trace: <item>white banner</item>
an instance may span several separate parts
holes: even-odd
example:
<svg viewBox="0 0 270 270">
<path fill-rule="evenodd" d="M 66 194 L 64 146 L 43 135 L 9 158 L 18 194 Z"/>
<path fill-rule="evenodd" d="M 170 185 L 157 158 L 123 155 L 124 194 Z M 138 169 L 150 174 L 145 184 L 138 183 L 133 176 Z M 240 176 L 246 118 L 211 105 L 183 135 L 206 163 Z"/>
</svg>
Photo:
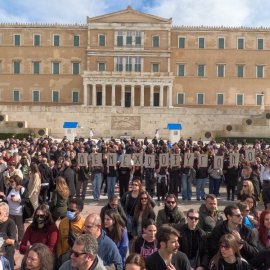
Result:
<svg viewBox="0 0 270 270">
<path fill-rule="evenodd" d="M 131 167 L 131 154 L 124 154 L 122 159 L 121 162 L 120 167 Z"/>
<path fill-rule="evenodd" d="M 185 153 L 184 158 L 184 167 L 193 167 L 194 165 L 194 153 Z"/>
<path fill-rule="evenodd" d="M 208 154 L 199 154 L 198 161 L 198 167 L 208 167 Z"/>
<path fill-rule="evenodd" d="M 214 169 L 223 169 L 223 163 L 224 157 L 222 156 L 214 156 Z"/>
<path fill-rule="evenodd" d="M 254 162 L 255 160 L 255 149 L 248 149 L 246 150 L 245 151 L 245 159 L 249 162 Z"/>
<path fill-rule="evenodd" d="M 100 153 L 91 153 L 90 157 L 91 163 L 92 168 L 94 166 L 103 166 L 102 161 L 102 154 Z"/>
<path fill-rule="evenodd" d="M 149 154 L 145 154 L 144 167 L 147 168 L 155 168 L 155 155 Z"/>
<path fill-rule="evenodd" d="M 239 163 L 239 153 L 230 153 L 230 164 L 231 168 L 233 166 L 238 167 Z"/>
<path fill-rule="evenodd" d="M 88 164 L 88 153 L 78 153 L 78 165 L 81 166 L 87 166 Z"/>
<path fill-rule="evenodd" d="M 117 162 L 117 154 L 115 153 L 108 153 L 107 156 L 107 164 L 108 168 L 110 166 L 116 166 Z"/>
<path fill-rule="evenodd" d="M 143 154 L 141 153 L 134 153 L 133 156 L 133 163 L 134 161 L 133 165 L 136 166 L 143 166 Z"/>
<path fill-rule="evenodd" d="M 169 154 L 160 154 L 159 157 L 159 167 L 164 167 L 169 166 Z"/>
<path fill-rule="evenodd" d="M 173 167 L 180 167 L 181 163 L 181 158 L 179 154 L 170 154 L 170 166 Z"/>
</svg>

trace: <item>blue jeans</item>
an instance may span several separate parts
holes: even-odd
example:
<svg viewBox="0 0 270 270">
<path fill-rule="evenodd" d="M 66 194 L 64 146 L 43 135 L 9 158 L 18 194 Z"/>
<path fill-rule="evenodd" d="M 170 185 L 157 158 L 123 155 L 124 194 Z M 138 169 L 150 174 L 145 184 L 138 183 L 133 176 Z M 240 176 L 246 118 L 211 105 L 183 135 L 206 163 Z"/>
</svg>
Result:
<svg viewBox="0 0 270 270">
<path fill-rule="evenodd" d="M 197 200 L 200 200 L 204 198 L 205 197 L 205 193 L 204 190 L 207 179 L 208 178 L 197 178 L 196 181 L 196 196 Z"/>
<path fill-rule="evenodd" d="M 182 188 L 182 199 L 185 200 L 191 200 L 192 194 L 192 187 L 187 174 L 183 174 L 181 178 Z"/>
<path fill-rule="evenodd" d="M 217 196 L 219 195 L 219 191 L 221 183 L 221 178 L 219 179 L 215 179 L 211 177 L 209 179 L 209 194 L 215 194 L 213 195 Z"/>
<path fill-rule="evenodd" d="M 94 173 L 93 184 L 93 195 L 94 199 L 99 199 L 100 197 L 101 190 L 102 178 L 102 174 L 100 173 L 96 173 L 95 175 Z"/>
<path fill-rule="evenodd" d="M 112 176 L 107 176 L 107 191 L 108 199 L 109 199 L 114 195 L 114 191 L 116 182 L 116 177 Z"/>
</svg>

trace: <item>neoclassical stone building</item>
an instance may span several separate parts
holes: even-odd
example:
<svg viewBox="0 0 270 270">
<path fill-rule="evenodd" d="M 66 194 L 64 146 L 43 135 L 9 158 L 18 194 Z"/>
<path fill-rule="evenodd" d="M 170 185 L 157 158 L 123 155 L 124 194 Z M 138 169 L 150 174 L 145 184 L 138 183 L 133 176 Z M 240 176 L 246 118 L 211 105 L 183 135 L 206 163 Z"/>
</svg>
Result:
<svg viewBox="0 0 270 270">
<path fill-rule="evenodd" d="M 183 26 L 173 26 L 173 20 L 139 12 L 130 7 L 121 11 L 92 18 L 88 17 L 86 25 L 32 24 L 0 24 L 0 126 L 6 131 L 20 122 L 20 128 L 44 129 L 54 136 L 63 136 L 63 121 L 76 121 L 85 128 L 78 130 L 78 135 L 86 136 L 91 127 L 97 136 L 119 136 L 125 133 L 136 136 L 153 136 L 157 127 L 164 138 L 168 135 L 167 124 L 181 122 L 183 127 L 182 135 L 207 138 L 219 135 L 238 136 L 255 136 L 266 137 L 269 133 L 268 112 L 270 101 L 269 87 L 270 83 L 269 65 L 270 61 L 270 28 L 189 27 Z"/>
</svg>

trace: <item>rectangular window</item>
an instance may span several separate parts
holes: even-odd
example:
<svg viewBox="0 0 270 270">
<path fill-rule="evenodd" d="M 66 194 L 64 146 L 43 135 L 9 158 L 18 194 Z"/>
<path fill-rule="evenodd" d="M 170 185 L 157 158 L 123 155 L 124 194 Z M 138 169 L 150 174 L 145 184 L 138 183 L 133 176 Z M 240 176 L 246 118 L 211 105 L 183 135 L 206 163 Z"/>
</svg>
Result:
<svg viewBox="0 0 270 270">
<path fill-rule="evenodd" d="M 59 102 L 59 98 L 60 94 L 59 91 L 52 91 L 52 102 L 57 102 L 55 103 Z"/>
<path fill-rule="evenodd" d="M 177 96 L 177 104 L 182 105 L 184 104 L 184 93 L 178 93 Z"/>
<path fill-rule="evenodd" d="M 15 102 L 19 102 L 20 100 L 20 91 L 18 90 L 14 90 L 13 93 L 13 101 Z"/>
<path fill-rule="evenodd" d="M 135 60 L 135 72 L 141 72 L 141 57 L 136 57 Z"/>
<path fill-rule="evenodd" d="M 32 94 L 33 94 L 32 98 L 33 102 L 40 102 L 40 94 L 39 90 L 34 90 Z"/>
<path fill-rule="evenodd" d="M 161 45 L 160 44 L 159 36 L 153 36 L 152 39 L 152 46 L 153 48 L 157 48 Z"/>
<path fill-rule="evenodd" d="M 126 70 L 127 72 L 131 72 L 132 70 L 132 61 L 131 57 L 127 57 L 126 60 Z"/>
<path fill-rule="evenodd" d="M 265 95 L 261 94 L 256 94 L 256 105 L 260 106 L 261 105 L 262 105 L 263 96 Z"/>
<path fill-rule="evenodd" d="M 198 47 L 201 49 L 205 48 L 205 39 L 203 37 L 199 37 L 198 40 Z"/>
<path fill-rule="evenodd" d="M 72 94 L 72 102 L 74 103 L 78 103 L 79 101 L 79 92 L 77 91 L 73 91 Z"/>
<path fill-rule="evenodd" d="M 216 97 L 217 99 L 216 103 L 217 101 L 217 105 L 223 105 L 224 103 L 224 94 L 220 93 L 218 93 Z"/>
<path fill-rule="evenodd" d="M 75 47 L 79 47 L 80 45 L 80 36 L 78 35 L 74 35 L 73 38 L 73 46 Z"/>
<path fill-rule="evenodd" d="M 136 32 L 135 43 L 136 46 L 139 47 L 141 46 L 141 32 Z"/>
<path fill-rule="evenodd" d="M 204 103 L 204 94 L 202 93 L 198 93 L 197 96 L 197 104 L 199 105 L 203 105 Z"/>
<path fill-rule="evenodd" d="M 80 63 L 75 62 L 73 63 L 72 64 L 72 74 L 75 75 L 79 75 L 80 73 Z"/>
<path fill-rule="evenodd" d="M 155 94 L 154 92 L 153 102 L 153 106 L 156 107 L 160 106 L 159 101 L 160 93 L 156 92 Z"/>
<path fill-rule="evenodd" d="M 53 46 L 57 46 L 56 47 L 60 46 L 60 35 L 54 35 L 53 38 Z"/>
<path fill-rule="evenodd" d="M 123 72 L 123 58 L 121 57 L 117 57 L 116 70 L 117 71 L 121 72 L 122 70 Z"/>
<path fill-rule="evenodd" d="M 185 65 L 183 64 L 179 64 L 178 67 L 178 76 L 185 76 Z"/>
<path fill-rule="evenodd" d="M 14 61 L 13 64 L 13 73 L 16 74 L 20 74 L 21 70 L 21 62 L 19 61 Z"/>
<path fill-rule="evenodd" d="M 221 64 L 217 65 L 217 77 L 225 77 L 225 65 Z"/>
<path fill-rule="evenodd" d="M 37 34 L 34 35 L 34 41 L 33 39 L 34 43 L 33 41 L 34 45 L 35 46 L 40 46 L 41 42 L 41 36 Z"/>
<path fill-rule="evenodd" d="M 40 74 L 40 62 L 38 61 L 33 61 L 33 74 Z"/>
<path fill-rule="evenodd" d="M 52 65 L 52 74 L 56 75 L 60 74 L 60 63 L 58 62 L 53 62 Z"/>
<path fill-rule="evenodd" d="M 244 103 L 244 98 L 243 94 L 237 94 L 236 97 L 236 103 L 238 106 L 242 106 Z"/>
<path fill-rule="evenodd" d="M 98 65 L 98 71 L 102 71 L 100 72 L 105 71 L 105 63 L 103 62 L 99 62 Z"/>
<path fill-rule="evenodd" d="M 200 63 L 197 67 L 197 75 L 201 77 L 204 77 L 205 75 L 205 65 L 201 64 Z"/>
<path fill-rule="evenodd" d="M 103 46 L 101 47 L 105 46 L 106 42 L 106 38 L 104 34 L 99 34 L 99 46 Z"/>
<path fill-rule="evenodd" d="M 237 77 L 242 78 L 244 77 L 244 65 L 239 64 L 238 66 L 237 64 Z"/>
<path fill-rule="evenodd" d="M 264 78 L 264 66 L 260 65 L 259 65 L 257 66 L 256 67 L 256 77 L 259 78 Z"/>
<path fill-rule="evenodd" d="M 218 49 L 224 49 L 225 47 L 225 38 L 221 37 L 219 37 L 218 40 Z"/>
<path fill-rule="evenodd" d="M 20 46 L 21 44 L 21 35 L 19 34 L 15 34 L 14 37 L 14 45 L 16 46 Z"/>
<path fill-rule="evenodd" d="M 244 38 L 238 38 L 237 43 L 237 49 L 244 49 L 244 44 L 245 46 L 244 42 Z"/>
<path fill-rule="evenodd" d="M 157 63 L 153 63 L 152 66 L 152 72 L 159 72 L 159 64 Z"/>
<path fill-rule="evenodd" d="M 122 32 L 118 32 L 117 41 L 117 45 L 118 47 L 122 47 L 123 45 L 123 36 Z"/>
<path fill-rule="evenodd" d="M 178 44 L 178 48 L 185 48 L 185 37 L 179 37 Z"/>
<path fill-rule="evenodd" d="M 127 32 L 126 41 L 126 46 L 131 47 L 132 45 L 132 33 L 131 32 Z"/>
<path fill-rule="evenodd" d="M 259 50 L 263 50 L 264 48 L 264 39 L 262 38 L 258 38 L 257 41 L 257 49 Z"/>
</svg>

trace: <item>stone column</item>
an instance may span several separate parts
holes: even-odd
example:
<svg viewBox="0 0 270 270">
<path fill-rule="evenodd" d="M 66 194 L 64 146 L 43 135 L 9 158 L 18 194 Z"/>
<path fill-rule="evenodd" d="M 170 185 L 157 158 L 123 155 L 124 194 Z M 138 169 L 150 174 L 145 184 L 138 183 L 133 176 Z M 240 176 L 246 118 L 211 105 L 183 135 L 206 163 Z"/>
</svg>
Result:
<svg viewBox="0 0 270 270">
<path fill-rule="evenodd" d="M 133 85 L 131 85 L 131 107 L 134 107 L 134 97 L 135 99 L 134 90 L 135 86 Z"/>
<path fill-rule="evenodd" d="M 86 83 L 84 83 L 84 92 L 83 101 L 83 105 L 86 106 L 88 105 L 88 84 Z"/>
<path fill-rule="evenodd" d="M 121 84 L 121 107 L 124 107 L 125 105 L 125 85 L 123 84 Z"/>
<path fill-rule="evenodd" d="M 92 84 L 92 106 L 96 106 L 96 84 Z"/>
<path fill-rule="evenodd" d="M 106 84 L 102 84 L 102 106 L 106 106 Z"/>
<path fill-rule="evenodd" d="M 140 106 L 143 107 L 144 105 L 144 85 L 141 85 L 140 92 Z"/>
<path fill-rule="evenodd" d="M 115 106 L 115 84 L 112 84 L 112 98 L 111 105 L 114 106 Z"/>
<path fill-rule="evenodd" d="M 164 86 L 162 85 L 160 85 L 160 89 L 159 102 L 159 107 L 163 107 L 163 103 L 164 105 L 163 100 L 163 90 Z"/>
<path fill-rule="evenodd" d="M 171 83 L 168 87 L 168 92 L 167 90 L 168 94 L 168 100 L 167 98 L 168 101 L 167 107 L 168 105 L 168 107 L 172 107 L 172 85 Z"/>
<path fill-rule="evenodd" d="M 154 85 L 151 84 L 150 87 L 150 107 L 153 107 L 153 103 L 154 89 Z"/>
</svg>

